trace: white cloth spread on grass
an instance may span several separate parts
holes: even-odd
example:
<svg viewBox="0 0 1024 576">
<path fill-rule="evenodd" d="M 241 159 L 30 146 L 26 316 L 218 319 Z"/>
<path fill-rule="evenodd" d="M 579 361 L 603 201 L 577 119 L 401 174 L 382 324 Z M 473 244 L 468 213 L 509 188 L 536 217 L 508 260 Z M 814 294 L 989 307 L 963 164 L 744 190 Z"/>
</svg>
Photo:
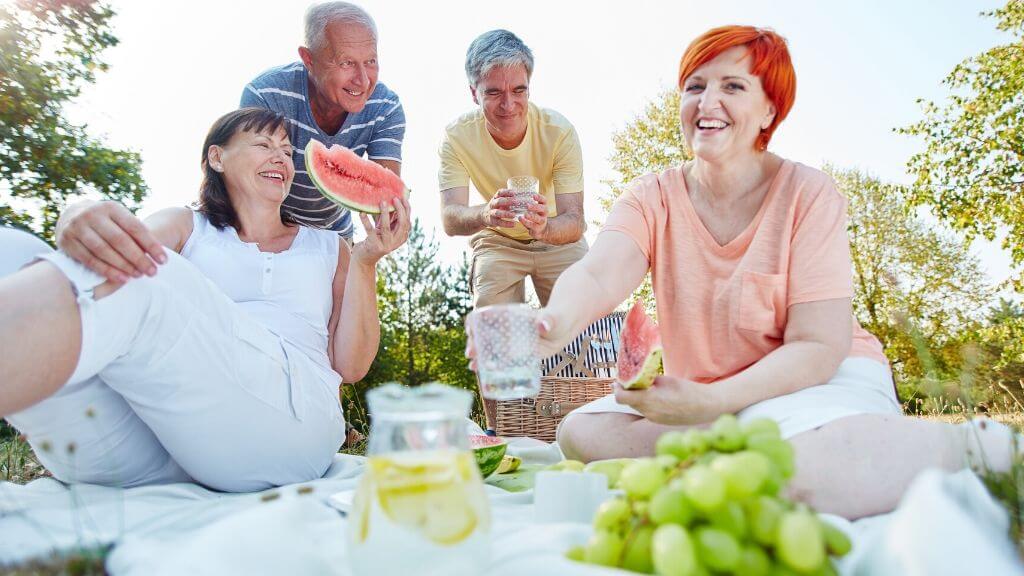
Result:
<svg viewBox="0 0 1024 576">
<path fill-rule="evenodd" d="M 363 457 L 338 455 L 324 479 L 300 485 L 311 487 L 313 492 L 303 495 L 299 484 L 254 494 L 220 494 L 189 484 L 116 489 L 85 485 L 66 487 L 49 478 L 24 485 L 0 484 L 0 565 L 72 546 L 117 542 L 106 566 L 113 575 L 350 574 L 345 550 L 346 519 L 326 502 L 331 494 L 353 490 L 364 463 Z M 931 470 L 920 475 L 895 513 L 852 523 L 829 517 L 853 536 L 854 550 L 840 566 L 842 575 L 888 575 L 1019 574 L 1024 571 L 1006 536 L 1006 515 L 991 499 L 971 472 L 946 475 Z M 533 521 L 532 492 L 509 493 L 488 485 L 493 520 L 491 566 L 484 572 L 490 576 L 519 575 L 599 576 L 608 570 L 565 560 L 563 553 L 569 546 L 585 543 L 591 528 L 585 524 L 537 524 Z M 528 462 L 547 462 L 558 458 L 557 447 L 526 439 L 513 441 L 508 449 Z"/>
</svg>

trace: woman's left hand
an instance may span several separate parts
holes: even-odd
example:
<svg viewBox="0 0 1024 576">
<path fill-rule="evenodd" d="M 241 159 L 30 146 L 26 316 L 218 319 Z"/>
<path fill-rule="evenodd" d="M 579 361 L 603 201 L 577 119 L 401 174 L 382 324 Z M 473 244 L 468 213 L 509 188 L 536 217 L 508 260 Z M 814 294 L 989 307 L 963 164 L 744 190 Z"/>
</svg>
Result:
<svg viewBox="0 0 1024 576">
<path fill-rule="evenodd" d="M 617 402 L 633 407 L 651 421 L 659 424 L 672 425 L 691 425 L 713 421 L 720 415 L 722 408 L 714 389 L 714 385 L 700 384 L 689 380 L 667 376 L 658 376 L 651 387 L 645 390 L 626 390 L 617 381 L 614 385 L 614 393 Z"/>
<path fill-rule="evenodd" d="M 353 247 L 352 256 L 359 262 L 368 266 L 373 266 L 382 258 L 404 244 L 408 238 L 411 226 L 410 206 L 406 198 L 395 198 L 392 203 L 394 210 L 390 211 L 387 201 L 380 204 L 381 213 L 374 216 L 373 221 L 364 213 L 360 213 L 360 219 L 368 236 Z"/>
</svg>

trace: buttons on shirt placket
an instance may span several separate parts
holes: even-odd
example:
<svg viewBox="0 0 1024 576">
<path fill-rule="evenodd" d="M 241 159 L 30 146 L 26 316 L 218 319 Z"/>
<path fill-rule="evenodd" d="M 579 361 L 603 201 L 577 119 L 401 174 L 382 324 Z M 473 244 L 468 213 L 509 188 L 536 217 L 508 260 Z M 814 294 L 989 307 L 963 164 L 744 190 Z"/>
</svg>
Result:
<svg viewBox="0 0 1024 576">
<path fill-rule="evenodd" d="M 269 293 L 272 285 L 273 263 L 273 254 L 267 253 L 264 256 L 264 260 L 262 280 L 262 291 L 265 293 Z"/>
</svg>

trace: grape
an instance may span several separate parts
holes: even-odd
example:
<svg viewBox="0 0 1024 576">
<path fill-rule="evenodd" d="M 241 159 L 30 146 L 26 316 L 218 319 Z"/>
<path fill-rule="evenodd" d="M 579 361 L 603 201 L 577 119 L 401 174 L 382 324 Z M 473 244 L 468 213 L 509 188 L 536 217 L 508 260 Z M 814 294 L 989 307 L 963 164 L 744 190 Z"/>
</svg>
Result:
<svg viewBox="0 0 1024 576">
<path fill-rule="evenodd" d="M 729 533 L 741 540 L 745 538 L 748 532 L 748 522 L 742 505 L 737 501 L 733 500 L 727 502 L 720 508 L 708 514 L 708 519 L 711 526 Z"/>
<path fill-rule="evenodd" d="M 784 478 L 791 478 L 794 472 L 794 455 L 792 446 L 786 441 L 766 434 L 756 434 L 747 438 L 747 448 L 752 451 L 759 452 L 766 456 L 772 461 L 782 474 Z"/>
<path fill-rule="evenodd" d="M 769 472 L 760 490 L 761 493 L 770 496 L 777 496 L 784 485 L 787 482 L 779 468 L 773 464 L 769 468 Z"/>
<path fill-rule="evenodd" d="M 771 561 L 767 553 L 761 547 L 754 545 L 748 545 L 742 547 L 739 560 L 734 571 L 735 574 L 745 576 L 767 576 L 771 568 Z"/>
<path fill-rule="evenodd" d="M 674 456 L 680 460 L 686 460 L 692 453 L 691 448 L 687 445 L 684 433 L 680 431 L 669 431 L 661 435 L 656 442 L 655 452 L 658 456 L 667 455 Z"/>
<path fill-rule="evenodd" d="M 584 559 L 586 563 L 595 564 L 613 567 L 618 565 L 624 546 L 624 541 L 621 535 L 613 532 L 603 531 L 595 531 L 591 536 L 586 545 L 584 555 Z"/>
<path fill-rule="evenodd" d="M 585 546 L 573 546 L 566 551 L 565 556 L 567 559 L 579 562 L 584 562 L 585 556 Z"/>
<path fill-rule="evenodd" d="M 683 439 L 684 445 L 691 455 L 699 455 L 704 453 L 708 450 L 710 442 L 708 436 L 704 431 L 695 428 L 691 428 L 683 432 Z"/>
<path fill-rule="evenodd" d="M 730 414 L 724 414 L 717 419 L 710 428 L 711 442 L 712 447 L 721 452 L 733 452 L 742 449 L 744 444 L 744 436 L 736 417 Z"/>
<path fill-rule="evenodd" d="M 676 524 L 664 524 L 655 530 L 652 540 L 652 558 L 655 569 L 660 576 L 697 576 L 699 568 L 696 552 L 693 540 L 686 529 Z"/>
<path fill-rule="evenodd" d="M 649 504 L 649 500 L 634 500 L 632 503 L 632 508 L 633 516 L 637 518 L 645 518 L 648 514 Z"/>
<path fill-rule="evenodd" d="M 715 571 L 722 572 L 732 572 L 739 562 L 741 550 L 738 541 L 731 534 L 715 528 L 703 527 L 697 529 L 695 533 L 698 555 L 704 565 Z"/>
<path fill-rule="evenodd" d="M 768 418 L 755 418 L 741 424 L 741 429 L 746 437 L 763 434 L 773 437 L 781 439 L 781 431 L 776 421 Z"/>
<path fill-rule="evenodd" d="M 646 499 L 666 482 L 666 472 L 659 463 L 652 459 L 646 458 L 644 459 L 637 459 L 626 465 L 620 476 L 618 486 L 625 491 L 628 496 L 638 499 Z"/>
<path fill-rule="evenodd" d="M 745 451 L 732 454 L 720 455 L 712 461 L 711 468 L 723 478 L 728 496 L 737 499 L 744 499 L 757 493 L 771 472 L 772 462 L 764 455 L 758 452 Z"/>
<path fill-rule="evenodd" d="M 787 566 L 781 563 L 777 563 L 772 565 L 769 572 L 769 576 L 801 576 L 791 569 Z"/>
<path fill-rule="evenodd" d="M 654 570 L 652 558 L 652 539 L 655 528 L 650 525 L 641 525 L 633 533 L 631 539 L 628 539 L 622 563 L 622 567 L 630 571 L 648 574 L 652 574 Z"/>
<path fill-rule="evenodd" d="M 843 556 L 850 552 L 852 548 L 852 544 L 847 534 L 837 527 L 826 521 L 821 521 L 822 533 L 828 552 L 837 556 Z"/>
<path fill-rule="evenodd" d="M 605 475 L 608 480 L 608 487 L 614 487 L 617 483 L 623 469 L 633 459 L 621 458 L 616 459 L 598 460 L 586 464 L 582 471 L 586 472 L 599 473 Z"/>
<path fill-rule="evenodd" d="M 825 548 L 820 522 L 813 514 L 803 511 L 793 511 L 784 514 L 779 522 L 776 547 L 777 555 L 784 563 L 798 572 L 809 573 L 819 568 L 826 561 Z"/>
<path fill-rule="evenodd" d="M 782 505 L 776 499 L 766 496 L 759 496 L 751 500 L 747 501 L 745 506 L 748 518 L 748 523 L 752 537 L 758 543 L 764 545 L 774 545 L 777 540 L 777 533 L 779 521 L 785 511 Z"/>
<path fill-rule="evenodd" d="M 595 514 L 593 522 L 595 530 L 600 531 L 621 531 L 625 529 L 629 523 L 631 512 L 629 504 L 622 498 L 615 498 L 602 503 Z"/>
<path fill-rule="evenodd" d="M 678 465 L 680 461 L 677 457 L 670 455 L 659 455 L 655 457 L 655 461 L 662 466 L 667 475 L 672 472 Z"/>
<path fill-rule="evenodd" d="M 703 512 L 709 512 L 718 508 L 723 504 L 725 497 L 725 487 L 724 482 L 718 474 L 708 467 L 700 465 L 696 465 L 686 470 L 681 479 L 681 486 L 690 502 L 697 508 Z"/>
<path fill-rule="evenodd" d="M 583 471 L 585 466 L 583 462 L 575 460 L 563 460 L 548 466 L 544 469 L 552 471 L 560 471 L 579 472 Z"/>
<path fill-rule="evenodd" d="M 662 488 L 655 493 L 650 501 L 648 510 L 650 519 L 655 524 L 675 523 L 684 526 L 688 525 L 693 520 L 693 511 L 683 490 L 675 484 Z"/>
</svg>

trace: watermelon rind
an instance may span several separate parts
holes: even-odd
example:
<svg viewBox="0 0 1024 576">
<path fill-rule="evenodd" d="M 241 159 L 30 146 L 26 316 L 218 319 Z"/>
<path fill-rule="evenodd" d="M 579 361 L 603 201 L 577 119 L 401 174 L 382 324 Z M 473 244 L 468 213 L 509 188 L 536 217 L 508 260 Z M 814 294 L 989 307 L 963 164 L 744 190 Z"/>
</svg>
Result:
<svg viewBox="0 0 1024 576">
<path fill-rule="evenodd" d="M 646 358 L 642 367 L 635 378 L 627 381 L 620 381 L 621 385 L 626 389 L 633 390 L 647 389 L 652 385 L 654 381 L 663 371 L 662 358 L 663 350 L 660 346 L 652 349 Z"/>
<path fill-rule="evenodd" d="M 483 478 L 486 478 L 495 472 L 501 464 L 507 448 L 507 442 L 500 438 L 487 436 L 470 435 L 470 443 L 473 448 L 474 456 Z M 488 443 L 481 445 L 482 442 Z"/>
<path fill-rule="evenodd" d="M 379 205 L 375 204 L 363 204 L 346 197 L 340 196 L 331 191 L 330 187 L 317 176 L 317 172 L 312 160 L 315 155 L 314 149 L 318 143 L 326 148 L 322 143 L 312 138 L 308 143 L 304 151 L 304 160 L 307 172 L 312 182 L 320 193 L 326 198 L 334 203 L 353 211 L 371 214 L 379 214 L 381 211 Z M 410 191 L 406 186 L 403 192 L 403 196 L 408 198 Z M 388 211 L 392 212 L 396 208 L 388 206 Z"/>
</svg>

